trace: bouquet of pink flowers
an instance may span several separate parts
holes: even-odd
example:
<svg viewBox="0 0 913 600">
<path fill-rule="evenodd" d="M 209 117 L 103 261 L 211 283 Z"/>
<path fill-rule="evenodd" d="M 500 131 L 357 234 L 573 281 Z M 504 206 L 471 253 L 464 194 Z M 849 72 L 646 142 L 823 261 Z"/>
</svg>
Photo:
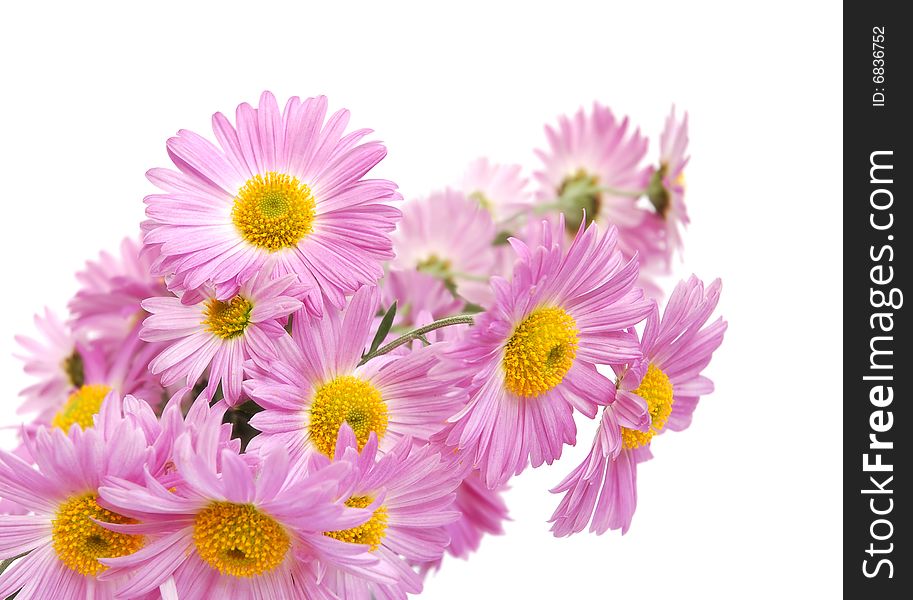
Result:
<svg viewBox="0 0 913 600">
<path fill-rule="evenodd" d="M 576 444 L 575 415 L 600 420 L 589 455 L 550 491 L 559 496 L 550 520 L 555 536 L 629 529 L 635 509 L 637 464 L 650 459 L 654 435 L 687 428 L 700 397 L 714 388 L 703 372 L 722 340 L 727 322 L 712 318 L 722 286 L 691 277 L 678 283 L 665 301 L 657 278 L 669 274 L 689 218 L 684 204 L 689 124 L 672 111 L 660 136 L 658 157 L 647 163 L 648 139 L 600 104 L 546 127 L 547 143 L 531 188 L 520 167 L 477 160 L 455 186 L 403 203 L 394 182 L 367 177 L 387 152 L 366 130 L 347 131 L 348 111 L 329 114 L 326 98 L 289 99 L 283 110 L 267 91 L 256 108 L 241 103 L 233 122 L 220 112 L 213 116 L 214 141 L 184 129 L 165 144 L 174 168 L 153 168 L 147 176 L 159 191 L 147 196 L 141 241 L 124 240 L 119 257 L 104 253 L 77 276 L 81 285 L 64 320 L 48 311 L 35 319 L 42 336 L 18 338 L 34 384 L 24 390 L 21 411 L 38 415 L 21 427 L 21 445 L 0 453 L 0 598 L 41 599 L 398 599 L 421 592 L 426 573 L 440 567 L 445 554 L 466 559 L 486 534 L 499 534 L 508 512 L 502 494 L 513 476 L 559 459 L 565 444 Z"/>
</svg>

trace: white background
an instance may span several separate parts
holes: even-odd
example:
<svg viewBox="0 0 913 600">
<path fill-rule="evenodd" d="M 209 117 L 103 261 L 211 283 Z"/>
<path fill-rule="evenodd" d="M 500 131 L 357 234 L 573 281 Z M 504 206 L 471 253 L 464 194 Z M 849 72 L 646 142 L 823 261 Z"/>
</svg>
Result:
<svg viewBox="0 0 913 600">
<path fill-rule="evenodd" d="M 565 461 L 518 477 L 508 498 L 513 519 L 504 538 L 488 538 L 470 562 L 450 560 L 426 585 L 427 598 L 661 598 L 673 594 L 698 598 L 834 597 L 839 593 L 841 521 L 840 463 L 841 407 L 841 17 L 838 3 L 782 2 L 685 6 L 683 2 L 556 3 L 540 8 L 465 2 L 391 6 L 305 5 L 154 3 L 146 7 L 18 4 L 0 17 L 2 237 L 3 317 L 0 321 L 0 424 L 15 424 L 16 394 L 27 382 L 12 354 L 14 333 L 33 332 L 30 316 L 46 305 L 61 311 L 76 288 L 72 273 L 102 248 L 113 249 L 143 218 L 142 197 L 154 189 L 143 177 L 148 167 L 168 165 L 163 142 L 180 127 L 209 135 L 209 116 L 272 89 L 283 102 L 290 95 L 328 94 L 332 106 L 352 109 L 354 127 L 371 126 L 390 151 L 377 174 L 396 180 L 408 198 L 455 181 L 468 161 L 479 155 L 536 166 L 531 149 L 544 145 L 543 124 L 596 99 L 633 118 L 655 140 L 671 102 L 691 112 L 692 161 L 687 174 L 690 227 L 681 273 L 724 278 L 721 310 L 731 326 L 709 371 L 718 391 L 703 401 L 688 432 L 661 437 L 653 446 L 657 459 L 639 469 L 639 505 L 630 534 L 552 539 L 545 522 L 558 499 L 547 492 L 586 452 L 592 425 L 582 423 L 579 446 L 568 450 Z"/>
</svg>

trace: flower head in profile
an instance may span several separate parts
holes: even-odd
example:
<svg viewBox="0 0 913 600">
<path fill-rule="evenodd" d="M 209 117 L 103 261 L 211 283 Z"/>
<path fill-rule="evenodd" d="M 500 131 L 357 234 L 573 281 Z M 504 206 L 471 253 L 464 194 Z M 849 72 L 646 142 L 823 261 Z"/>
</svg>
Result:
<svg viewBox="0 0 913 600">
<path fill-rule="evenodd" d="M 393 258 L 390 234 L 401 213 L 389 203 L 400 198 L 393 183 L 364 177 L 387 153 L 379 142 L 359 142 L 370 130 L 362 129 L 346 134 L 349 112 L 341 109 L 327 119 L 327 98 L 290 99 L 281 113 L 274 95 L 264 91 L 257 109 L 245 103 L 238 107 L 234 126 L 223 113 L 213 115 L 213 129 L 219 146 L 186 129 L 167 141 L 168 153 L 178 170 L 152 169 L 147 177 L 164 192 L 146 197 L 148 221 L 144 225 L 146 249 L 159 256 L 153 266 L 156 275 L 172 275 L 171 289 L 187 290 L 212 285 L 217 301 L 229 301 L 243 284 L 260 272 L 273 277 L 294 273 L 305 286 L 304 302 L 314 315 L 322 314 L 324 299 L 337 308 L 344 306 L 345 296 L 366 284 L 373 284 L 382 274 L 381 261 Z"/>
<path fill-rule="evenodd" d="M 482 479 L 491 489 L 504 484 L 511 475 L 520 473 L 530 461 L 536 467 L 559 458 L 563 445 L 575 442 L 574 408 L 591 418 L 596 415 L 597 407 L 613 401 L 614 385 L 596 371 L 596 364 L 631 362 L 641 356 L 636 337 L 626 330 L 645 318 L 652 304 L 634 284 L 638 275 L 637 262 L 625 260 L 617 249 L 615 228 L 602 231 L 596 225 L 582 226 L 565 253 L 559 240 L 564 234 L 564 222 L 553 228 L 543 221 L 542 245 L 532 248 L 519 241 L 510 240 L 519 257 L 511 282 L 493 277 L 495 304 L 480 316 L 464 340 L 449 353 L 458 371 L 460 367 L 472 375 L 468 404 L 455 418 L 446 443 L 460 449 L 479 468 Z"/>
<path fill-rule="evenodd" d="M 406 435 L 418 440 L 427 440 L 445 426 L 447 418 L 459 410 L 465 400 L 465 393 L 454 384 L 454 374 L 438 367 L 445 344 L 436 344 L 401 355 L 383 355 L 361 365 L 362 354 L 372 341 L 372 327 L 379 303 L 377 288 L 364 287 L 355 294 L 344 311 L 329 308 L 320 320 L 302 310 L 292 317 L 292 336 L 283 338 L 277 360 L 255 359 L 246 364 L 248 379 L 244 384 L 246 393 L 264 409 L 252 417 L 250 424 L 261 432 L 252 442 L 253 448 L 268 441 L 281 443 L 295 455 L 314 451 L 333 457 L 339 429 L 345 423 L 352 428 L 361 448 L 366 444 L 371 433 L 377 436 L 381 451 L 387 451 Z"/>
<path fill-rule="evenodd" d="M 603 226 L 614 225 L 618 231 L 618 246 L 626 257 L 638 256 L 642 271 L 665 265 L 668 261 L 668 250 L 662 221 L 651 211 L 638 206 L 638 198 L 645 192 L 650 176 L 650 169 L 641 165 L 647 150 L 647 139 L 637 130 L 631 131 L 628 117 L 619 120 L 610 108 L 596 103 L 590 113 L 581 108 L 573 117 L 561 116 L 557 127 L 546 127 L 549 149 L 536 151 L 544 166 L 534 175 L 540 186 L 538 197 L 540 205 L 554 203 L 565 216 L 569 234 L 574 234 L 581 222 L 597 222 Z"/>
<path fill-rule="evenodd" d="M 337 501 L 341 479 L 350 471 L 347 464 L 332 465 L 318 472 L 307 472 L 289 460 L 286 450 L 276 447 L 255 455 L 240 455 L 228 448 L 218 448 L 215 435 L 198 432 L 196 444 L 188 431 L 175 441 L 174 464 L 181 481 L 169 489 L 149 476 L 142 483 L 110 477 L 100 491 L 105 504 L 133 519 L 128 523 L 104 524 L 119 535 L 144 535 L 149 540 L 142 552 L 103 561 L 111 568 L 104 577 L 121 578 L 117 599 L 149 593 L 172 579 L 180 599 L 203 600 L 215 597 L 249 600 L 268 598 L 329 598 L 317 584 L 317 574 L 313 567 L 318 558 L 325 562 L 361 571 L 379 562 L 361 547 L 328 542 L 323 531 L 360 526 L 371 514 L 364 510 L 350 508 Z M 377 575 L 386 582 L 392 577 Z"/>
<path fill-rule="evenodd" d="M 520 165 L 506 164 L 495 164 L 484 158 L 479 158 L 468 165 L 459 187 L 468 199 L 474 200 L 487 209 L 496 223 L 500 223 L 531 208 L 534 200 L 532 194 L 527 191 L 528 180 L 523 176 Z"/>
<path fill-rule="evenodd" d="M 706 288 L 700 280 L 693 276 L 678 284 L 670 297 L 662 317 L 655 308 L 648 318 L 642 341 L 643 359 L 615 369 L 618 375 L 616 402 L 604 410 L 599 429 L 588 458 L 552 491 L 565 494 L 552 519 L 554 535 L 563 536 L 582 531 L 590 522 L 590 530 L 599 534 L 611 529 L 628 530 L 636 507 L 636 465 L 652 457 L 650 446 L 654 436 L 668 430 L 679 431 L 688 427 L 700 396 L 713 392 L 713 383 L 701 373 L 709 364 L 713 353 L 721 344 L 727 324 L 721 317 L 708 325 L 708 321 L 718 302 L 722 283 L 716 280 Z"/>
<path fill-rule="evenodd" d="M 480 203 L 451 188 L 419 200 L 407 202 L 403 207 L 403 218 L 394 235 L 397 256 L 390 263 L 391 270 L 415 270 L 433 276 L 443 282 L 452 293 L 476 304 L 486 305 L 492 300 L 488 280 L 495 266 L 496 256 L 492 242 L 497 232 L 491 215 Z"/>
<path fill-rule="evenodd" d="M 274 340 L 286 334 L 284 327 L 288 316 L 303 305 L 295 298 L 296 278 L 290 275 L 271 281 L 261 274 L 243 284 L 235 296 L 223 301 L 212 295 L 195 304 L 185 304 L 182 299 L 174 296 L 149 298 L 141 304 L 151 315 L 144 320 L 140 336 L 147 342 L 168 342 L 167 346 L 148 364 L 152 374 L 161 374 L 163 385 L 185 384 L 192 387 L 209 368 L 209 379 L 204 393 L 211 399 L 221 383 L 224 400 L 231 406 L 241 398 L 244 361 L 253 356 L 274 357 L 276 352 Z"/>
<path fill-rule="evenodd" d="M 126 556 L 144 548 L 147 539 L 140 533 L 122 533 L 103 528 L 96 521 L 124 524 L 135 522 L 124 514 L 111 510 L 99 501 L 98 490 L 106 477 L 113 476 L 129 481 L 141 481 L 146 460 L 150 453 L 148 435 L 131 419 L 123 417 L 120 400 L 111 394 L 96 419 L 96 427 L 84 429 L 74 426 L 67 433 L 58 428 L 40 428 L 25 440 L 35 466 L 8 452 L 0 451 L 0 497 L 14 501 L 31 512 L 27 515 L 8 515 L 0 519 L 0 558 L 8 559 L 20 556 L 0 577 L 0 597 L 6 598 L 17 592 L 24 598 L 53 598 L 57 600 L 83 600 L 87 598 L 111 598 L 122 577 L 104 581 L 98 578 L 109 568 L 100 560 L 110 557 Z"/>
<path fill-rule="evenodd" d="M 422 591 L 422 578 L 410 567 L 412 563 L 440 560 L 449 539 L 446 527 L 461 516 L 453 507 L 454 490 L 461 483 L 461 470 L 443 459 L 431 445 L 416 446 L 410 438 L 403 438 L 383 456 L 378 455 L 377 437 L 373 433 L 362 449 L 351 428 L 345 424 L 339 431 L 334 460 L 353 465 L 352 472 L 345 484 L 347 506 L 365 508 L 372 511 L 371 519 L 359 526 L 339 531 L 328 531 L 324 535 L 354 545 L 364 545 L 398 577 L 395 584 L 377 582 L 337 568 L 328 569 L 326 581 L 340 597 L 349 600 L 370 600 L 374 598 L 406 598 L 406 593 L 417 594 Z"/>
<path fill-rule="evenodd" d="M 666 120 L 660 140 L 660 162 L 659 167 L 651 171 L 648 196 L 664 229 L 671 250 L 680 250 L 682 246 L 681 227 L 687 226 L 690 221 L 684 201 L 685 187 L 684 169 L 690 158 L 687 154 L 688 139 L 688 117 L 687 112 L 680 120 L 676 118 L 674 106 Z"/>
<path fill-rule="evenodd" d="M 44 412 L 57 410 L 72 392 L 80 388 L 85 382 L 83 359 L 77 347 L 78 337 L 69 326 L 47 308 L 43 315 L 35 315 L 34 322 L 41 335 L 38 339 L 18 334 L 15 339 L 26 354 L 16 354 L 24 363 L 24 372 L 38 380 L 19 392 L 25 399 L 18 412 L 23 413 L 35 411 Z"/>
</svg>

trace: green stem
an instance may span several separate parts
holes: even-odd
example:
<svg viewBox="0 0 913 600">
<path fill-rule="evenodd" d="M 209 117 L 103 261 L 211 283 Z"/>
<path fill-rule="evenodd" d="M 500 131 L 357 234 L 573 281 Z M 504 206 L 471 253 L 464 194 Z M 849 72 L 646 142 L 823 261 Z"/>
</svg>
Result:
<svg viewBox="0 0 913 600">
<path fill-rule="evenodd" d="M 413 330 L 374 351 L 364 355 L 359 363 L 359 367 L 372 359 L 387 353 L 398 347 L 417 339 L 421 339 L 426 334 L 432 331 L 449 326 L 464 324 L 472 325 L 475 318 L 471 315 L 457 315 L 438 320 Z"/>
</svg>

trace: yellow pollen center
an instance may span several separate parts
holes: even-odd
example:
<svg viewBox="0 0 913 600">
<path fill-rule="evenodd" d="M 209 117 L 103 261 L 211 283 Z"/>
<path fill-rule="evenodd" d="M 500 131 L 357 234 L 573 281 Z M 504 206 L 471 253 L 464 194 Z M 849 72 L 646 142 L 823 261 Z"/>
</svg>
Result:
<svg viewBox="0 0 913 600">
<path fill-rule="evenodd" d="M 114 558 L 131 554 L 143 547 L 143 536 L 121 533 L 108 530 L 92 521 L 93 518 L 103 522 L 119 524 L 135 523 L 136 521 L 105 509 L 98 505 L 95 494 L 89 494 L 71 497 L 61 504 L 52 522 L 52 545 L 58 557 L 68 568 L 85 576 L 95 576 L 109 568 L 98 561 L 99 558 Z"/>
<path fill-rule="evenodd" d="M 323 533 L 327 536 L 344 542 L 369 545 L 371 551 L 375 551 L 380 545 L 384 537 L 387 526 L 388 515 L 385 507 L 382 506 L 374 510 L 372 517 L 366 523 L 349 529 Z M 373 502 L 373 498 L 366 496 L 354 496 L 345 501 L 346 506 L 354 508 L 366 508 Z"/>
<path fill-rule="evenodd" d="M 333 457 L 339 429 L 344 422 L 349 424 L 356 436 L 359 450 L 363 449 L 372 431 L 381 439 L 386 431 L 388 423 L 387 407 L 379 391 L 371 383 L 350 375 L 337 377 L 321 386 L 316 392 L 310 409 L 309 430 L 310 439 L 318 450 L 328 457 Z"/>
<path fill-rule="evenodd" d="M 651 363 L 639 386 L 633 393 L 638 395 L 646 401 L 651 419 L 651 428 L 645 432 L 621 427 L 623 447 L 629 449 L 634 449 L 648 444 L 653 437 L 663 429 L 672 411 L 673 397 L 673 387 L 668 376 L 661 370 Z"/>
<path fill-rule="evenodd" d="M 316 213 L 316 203 L 308 186 L 292 176 L 275 172 L 269 172 L 264 175 L 255 175 L 245 183 L 236 196 L 231 214 L 233 223 L 244 239 L 252 245 L 274 252 L 284 248 L 295 247 L 301 239 L 312 232 Z"/>
<path fill-rule="evenodd" d="M 241 504 L 221 501 L 213 502 L 196 516 L 193 537 L 198 554 L 208 564 L 222 574 L 237 577 L 251 577 L 260 575 L 276 568 L 283 562 L 291 545 L 291 539 L 281 524 L 272 517 L 260 511 L 253 504 Z"/>
<path fill-rule="evenodd" d="M 249 301 L 240 296 L 236 296 L 230 300 L 225 302 L 214 299 L 207 300 L 204 310 L 204 318 L 203 323 L 210 332 L 223 339 L 231 339 L 242 335 L 250 322 L 250 316 L 253 306 Z"/>
<path fill-rule="evenodd" d="M 505 377 L 505 387 L 514 394 L 521 397 L 534 397 L 544 394 L 559 384 L 572 366 L 576 353 L 578 340 L 575 320 L 560 307 L 547 307 L 535 310 L 518 325 L 506 344 L 502 364 Z"/>
<path fill-rule="evenodd" d="M 52 425 L 68 431 L 73 424 L 77 424 L 83 429 L 88 429 L 94 425 L 93 417 L 98 413 L 105 398 L 112 388 L 102 384 L 89 384 L 81 387 L 70 395 L 63 407 L 53 416 Z"/>
</svg>

